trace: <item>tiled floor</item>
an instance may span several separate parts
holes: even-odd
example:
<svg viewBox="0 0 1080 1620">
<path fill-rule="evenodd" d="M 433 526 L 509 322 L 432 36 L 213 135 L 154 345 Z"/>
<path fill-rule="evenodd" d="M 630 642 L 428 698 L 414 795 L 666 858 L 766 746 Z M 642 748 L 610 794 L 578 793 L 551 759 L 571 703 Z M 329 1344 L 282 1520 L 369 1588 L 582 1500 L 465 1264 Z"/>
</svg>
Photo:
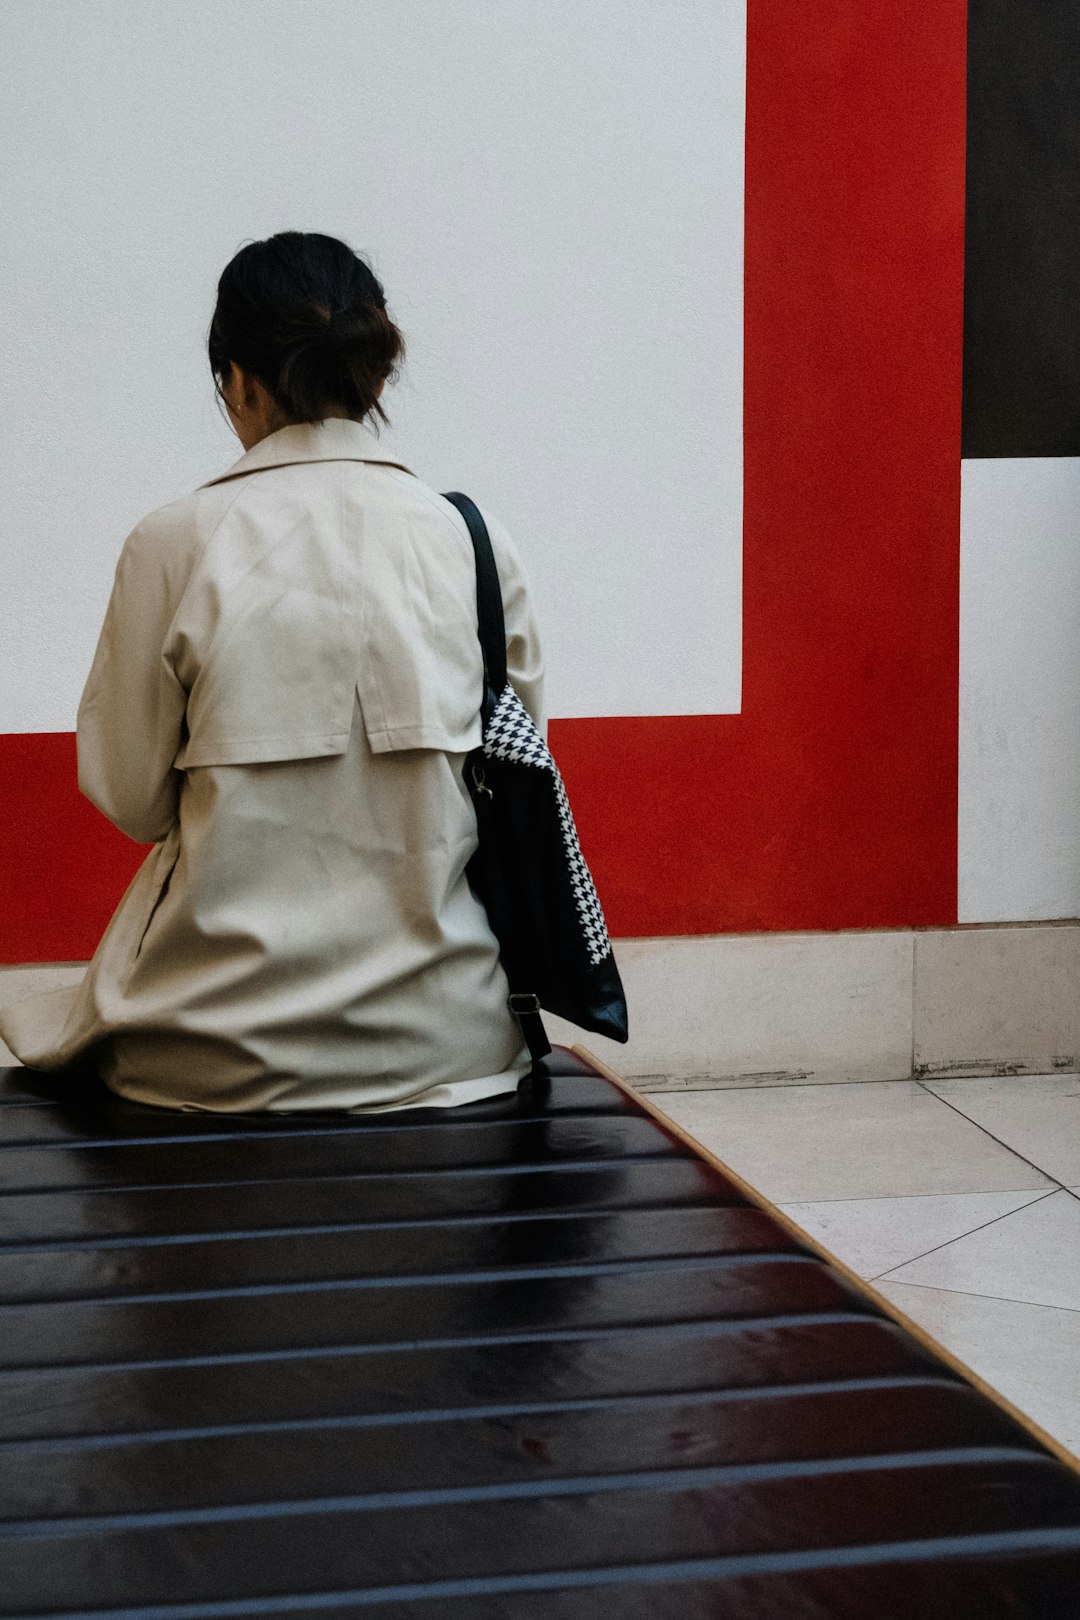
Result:
<svg viewBox="0 0 1080 1620">
<path fill-rule="evenodd" d="M 788 1213 L 801 1226 L 1067 1447 L 1080 1454 L 1080 1075 L 1058 1074 L 1007 1078 L 816 1085 L 654 1094 L 652 1101 L 670 1117 Z"/>
</svg>

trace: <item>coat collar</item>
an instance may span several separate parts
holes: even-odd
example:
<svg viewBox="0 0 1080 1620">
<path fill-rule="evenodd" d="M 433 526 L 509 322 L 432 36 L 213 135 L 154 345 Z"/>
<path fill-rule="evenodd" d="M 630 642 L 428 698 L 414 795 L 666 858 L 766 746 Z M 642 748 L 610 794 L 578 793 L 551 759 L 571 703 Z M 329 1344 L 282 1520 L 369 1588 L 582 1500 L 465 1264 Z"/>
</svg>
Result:
<svg viewBox="0 0 1080 1620">
<path fill-rule="evenodd" d="M 327 417 L 320 422 L 289 424 L 267 435 L 225 470 L 196 487 L 202 488 L 269 467 L 309 461 L 348 459 L 380 462 L 399 467 L 408 473 L 412 471 L 383 446 L 374 432 L 366 423 L 349 418 Z"/>
</svg>

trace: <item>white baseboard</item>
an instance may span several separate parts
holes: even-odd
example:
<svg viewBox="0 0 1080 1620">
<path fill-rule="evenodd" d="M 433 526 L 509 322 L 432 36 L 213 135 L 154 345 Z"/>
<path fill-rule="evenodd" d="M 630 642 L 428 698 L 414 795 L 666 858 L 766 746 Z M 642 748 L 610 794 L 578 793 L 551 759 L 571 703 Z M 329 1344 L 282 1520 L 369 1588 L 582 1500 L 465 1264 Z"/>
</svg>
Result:
<svg viewBox="0 0 1080 1620">
<path fill-rule="evenodd" d="M 1060 922 L 963 926 L 945 929 L 730 935 L 616 941 L 615 952 L 627 990 L 632 1034 L 624 1047 L 551 1018 L 545 1020 L 553 1040 L 587 1046 L 646 1090 L 676 1090 L 720 1086 L 761 1086 L 971 1075 L 1071 1072 L 1080 1070 L 1080 918 Z M 82 963 L 0 968 L 0 1005 L 24 994 L 78 981 Z M 0 1062 L 14 1062 L 0 1043 Z"/>
<path fill-rule="evenodd" d="M 1060 922 L 929 929 L 713 936 L 615 942 L 616 955 L 629 997 L 631 1040 L 626 1046 L 581 1033 L 555 1019 L 547 1020 L 552 1038 L 584 1044 L 646 1090 L 907 1079 L 936 1076 L 1070 1072 L 1080 1069 L 1080 919 Z"/>
</svg>

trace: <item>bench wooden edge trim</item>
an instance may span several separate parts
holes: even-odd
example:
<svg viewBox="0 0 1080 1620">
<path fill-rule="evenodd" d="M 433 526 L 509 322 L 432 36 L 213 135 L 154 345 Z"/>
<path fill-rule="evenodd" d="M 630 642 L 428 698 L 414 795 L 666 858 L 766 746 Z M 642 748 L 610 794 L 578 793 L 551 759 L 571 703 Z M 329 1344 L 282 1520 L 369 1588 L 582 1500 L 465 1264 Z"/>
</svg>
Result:
<svg viewBox="0 0 1080 1620">
<path fill-rule="evenodd" d="M 736 1186 L 749 1202 L 768 1213 L 773 1219 L 841 1274 L 854 1288 L 873 1302 L 880 1310 L 1020 1425 L 1038 1442 L 1074 1473 L 1080 1476 L 1080 1459 L 1071 1452 L 945 1346 L 847 1265 L 738 1173 L 663 1112 L 661 1108 L 587 1048 L 578 1044 L 570 1049 L 629 1096 L 661 1125 Z"/>
</svg>

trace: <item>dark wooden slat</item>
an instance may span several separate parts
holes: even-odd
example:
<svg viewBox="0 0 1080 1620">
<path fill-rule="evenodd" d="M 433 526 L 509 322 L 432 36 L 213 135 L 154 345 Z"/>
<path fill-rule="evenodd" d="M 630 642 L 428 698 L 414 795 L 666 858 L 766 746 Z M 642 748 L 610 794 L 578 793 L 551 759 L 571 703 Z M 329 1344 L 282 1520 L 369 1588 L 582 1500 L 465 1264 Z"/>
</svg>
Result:
<svg viewBox="0 0 1080 1620">
<path fill-rule="evenodd" d="M 331 1424 L 313 1429 L 117 1444 L 26 1447 L 16 1469 L 0 1470 L 0 1519 L 44 1519 L 123 1514 L 139 1517 L 213 1507 L 268 1505 L 422 1490 L 437 1478 L 440 1489 L 487 1489 L 555 1480 L 743 1464 L 802 1461 L 837 1454 L 852 1458 L 925 1450 L 930 1439 L 937 1450 L 1014 1445 L 1016 1426 L 959 1384 L 917 1383 L 778 1393 L 768 1401 L 744 1395 L 691 1403 L 673 1397 L 646 1407 L 632 1403 L 598 1409 L 447 1419 L 372 1427 Z"/>
<path fill-rule="evenodd" d="M 527 1266 L 545 1268 L 573 1263 L 655 1260 L 661 1257 L 796 1251 L 802 1246 L 778 1223 L 757 1208 L 716 1208 L 639 1210 L 527 1220 L 428 1225 L 153 1245 L 116 1245 L 104 1248 L 0 1250 L 0 1305 L 37 1300 L 156 1294 L 329 1280 L 455 1273 Z"/>
<path fill-rule="evenodd" d="M 127 1608 L 169 1603 L 246 1599 L 258 1614 L 258 1601 L 287 1594 L 374 1591 L 479 1577 L 506 1576 L 691 1558 L 750 1557 L 959 1537 L 983 1537 L 988 1554 L 1009 1533 L 1063 1529 L 1079 1549 L 1078 1484 L 1061 1466 L 1034 1454 L 972 1461 L 897 1459 L 827 1470 L 820 1463 L 794 1466 L 777 1477 L 713 1476 L 703 1470 L 692 1488 L 682 1473 L 670 1476 L 667 1486 L 563 1491 L 547 1496 L 403 1506 L 220 1519 L 177 1526 L 127 1527 L 123 1520 L 40 1536 L 11 1529 L 4 1535 L 0 1613 L 11 1615 L 39 1606 L 45 1578 L 53 1608 Z"/>
<path fill-rule="evenodd" d="M 539 1407 L 626 1397 L 864 1380 L 952 1377 L 894 1324 L 869 1314 L 777 1322 L 680 1324 L 626 1329 L 576 1338 L 542 1338 L 442 1347 L 297 1354 L 284 1365 L 276 1361 L 224 1360 L 208 1364 L 93 1368 L 59 1366 L 0 1373 L 0 1438 L 10 1441 L 38 1437 L 244 1429 L 244 1425 L 316 1422 L 362 1417 L 374 1422 L 429 1416 L 432 1412 Z M 17 1451 L 7 1461 L 17 1467 Z"/>
<path fill-rule="evenodd" d="M 977 1393 L 681 1141 L 575 1059 L 555 1055 L 551 1071 L 487 1106 L 380 1120 L 220 1118 L 150 1109 L 77 1087 L 52 1102 L 33 1080 L 0 1080 L 0 1460 L 0 1614 L 190 1620 L 297 1613 L 436 1620 L 592 1620 L 619 1603 L 621 1620 L 878 1617 L 1051 1616 L 1080 1555 L 1080 1482 L 1020 1426 Z"/>
<path fill-rule="evenodd" d="M 0 1066 L 0 1108 L 12 1104 L 39 1103 L 43 1105 L 54 1105 L 60 1100 L 61 1090 L 54 1077 L 16 1066 Z"/>
<path fill-rule="evenodd" d="M 111 1092 L 91 1070 L 85 1069 L 70 1075 L 40 1073 L 18 1066 L 0 1066 L 0 1104 L 31 1102 L 77 1104 L 96 1099 L 101 1106 L 117 1105 L 169 1117 L 191 1117 L 170 1109 L 158 1109 L 134 1103 Z M 559 1082 L 584 1080 L 588 1089 L 599 1085 L 620 1099 L 623 1094 L 602 1079 L 592 1067 L 567 1048 L 557 1046 L 550 1055 L 536 1064 L 519 1089 L 538 1099 L 550 1083 L 552 1104 L 556 1111 L 562 1106 L 558 1098 L 566 1093 L 560 1090 Z M 232 1115 L 233 1120 L 254 1123 L 256 1115 Z M 467 1108 L 472 1109 L 479 1105 L 468 1103 Z M 504 1099 L 494 1099 L 498 1106 Z M 446 1115 L 456 1111 L 441 1110 Z"/>
<path fill-rule="evenodd" d="M 4 1188 L 10 1192 L 86 1187 L 224 1184 L 261 1179 L 295 1182 L 306 1178 L 387 1173 L 425 1175 L 435 1171 L 554 1164 L 585 1160 L 611 1161 L 630 1156 L 687 1156 L 687 1150 L 649 1117 L 598 1116 L 558 1117 L 533 1123 L 479 1122 L 468 1130 L 447 1131 L 436 1123 L 397 1132 L 298 1132 L 295 1136 L 257 1135 L 240 1140 L 108 1145 L 95 1143 L 51 1148 L 6 1150 L 0 1158 Z"/>
<path fill-rule="evenodd" d="M 560 1587 L 542 1581 L 538 1591 L 505 1593 L 496 1579 L 492 1596 L 449 1597 L 435 1588 L 430 1598 L 368 1604 L 306 1603 L 301 1613 L 319 1620 L 459 1620 L 593 1620 L 616 1613 L 619 1620 L 1062 1620 L 1075 1614 L 1080 1580 L 1080 1551 L 1021 1552 L 983 1544 L 979 1556 L 961 1555 L 953 1544 L 924 1543 L 904 1562 L 897 1547 L 862 1548 L 856 1553 L 771 1555 L 766 1570 L 732 1567 L 729 1560 L 703 1560 L 691 1566 L 663 1564 L 627 1569 L 571 1572 Z"/>
<path fill-rule="evenodd" d="M 333 1111 L 243 1115 L 171 1110 L 136 1104 L 99 1087 L 84 1095 L 37 1098 L 10 1093 L 0 1108 L 0 1149 L 23 1145 L 52 1145 L 194 1138 L 201 1141 L 216 1136 L 233 1140 L 307 1132 L 375 1135 L 430 1127 L 434 1117 L 443 1132 L 492 1121 L 534 1121 L 567 1115 L 631 1115 L 637 1112 L 632 1100 L 596 1074 L 526 1080 L 516 1093 L 464 1105 L 451 1110 L 409 1109 L 365 1118 L 344 1116 Z"/>
<path fill-rule="evenodd" d="M 297 1183 L 238 1183 L 197 1189 L 164 1187 L 147 1190 L 79 1190 L 0 1196 L 0 1243 L 16 1242 L 151 1238 L 370 1223 L 478 1219 L 505 1221 L 524 1216 L 588 1210 L 712 1204 L 743 1205 L 743 1197 L 698 1160 L 673 1157 L 625 1161 L 604 1167 L 581 1163 L 506 1173 L 496 1168 L 471 1174 L 401 1177 L 392 1173 L 360 1178 L 313 1178 Z"/>
<path fill-rule="evenodd" d="M 807 1257 L 730 1257 L 702 1262 L 696 1269 L 619 1272 L 476 1283 L 342 1286 L 146 1303 L 125 1300 L 15 1305 L 5 1308 L 0 1367 L 152 1360 L 180 1360 L 210 1354 L 270 1354 L 320 1346 L 355 1346 L 493 1337 L 561 1330 L 571 1321 L 576 1330 L 595 1330 L 623 1324 L 747 1318 L 871 1309 L 839 1276 Z"/>
</svg>

